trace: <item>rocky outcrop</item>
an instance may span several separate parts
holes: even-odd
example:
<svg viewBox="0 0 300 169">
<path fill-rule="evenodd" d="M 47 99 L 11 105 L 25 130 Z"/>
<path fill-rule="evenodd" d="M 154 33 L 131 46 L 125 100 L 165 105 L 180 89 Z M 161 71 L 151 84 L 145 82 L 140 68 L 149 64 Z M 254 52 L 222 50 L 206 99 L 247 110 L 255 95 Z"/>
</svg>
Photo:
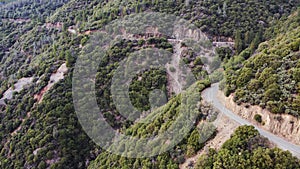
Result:
<svg viewBox="0 0 300 169">
<path fill-rule="evenodd" d="M 5 91 L 2 98 L 0 98 L 0 105 L 4 106 L 6 105 L 5 100 L 8 99 L 6 100 L 11 100 L 13 98 L 13 94 L 16 92 L 17 93 L 24 89 L 27 86 L 31 84 L 34 78 L 35 77 L 26 77 L 25 79 L 25 77 L 20 79 L 12 86 L 14 87 L 10 87 L 7 91 Z"/>
<path fill-rule="evenodd" d="M 223 93 L 219 92 L 218 96 L 225 106 L 233 112 L 256 125 L 279 136 L 284 138 L 292 143 L 300 145 L 300 120 L 297 118 L 291 115 L 284 114 L 278 115 L 280 114 L 274 114 L 265 109 L 260 108 L 262 107 L 257 106 L 245 105 L 247 104 L 237 105 L 233 100 L 233 95 L 228 96 L 230 97 L 225 97 Z M 262 123 L 259 123 L 254 120 L 254 116 L 257 114 L 261 115 L 262 119 Z"/>
<path fill-rule="evenodd" d="M 51 74 L 50 79 L 47 86 L 46 86 L 38 93 L 34 95 L 34 100 L 35 98 L 38 102 L 39 104 L 42 100 L 44 95 L 47 91 L 51 89 L 51 87 L 59 81 L 63 79 L 64 79 L 64 75 L 67 73 L 68 69 L 66 65 L 66 63 L 62 64 L 57 70 L 57 71 Z"/>
</svg>

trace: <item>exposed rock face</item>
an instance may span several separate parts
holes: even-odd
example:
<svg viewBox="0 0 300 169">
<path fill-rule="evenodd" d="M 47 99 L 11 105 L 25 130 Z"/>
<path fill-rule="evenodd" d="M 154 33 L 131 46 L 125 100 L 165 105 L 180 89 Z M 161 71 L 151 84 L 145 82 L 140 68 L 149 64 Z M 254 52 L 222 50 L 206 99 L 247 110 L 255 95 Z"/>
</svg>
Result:
<svg viewBox="0 0 300 169">
<path fill-rule="evenodd" d="M 65 63 L 61 65 L 56 72 L 51 74 L 50 79 L 47 86 L 44 87 L 38 94 L 34 95 L 34 100 L 35 98 L 38 102 L 39 104 L 42 100 L 44 95 L 47 91 L 51 89 L 52 86 L 60 80 L 63 79 L 65 74 L 67 73 L 68 69 L 66 65 L 66 63 Z"/>
<path fill-rule="evenodd" d="M 253 123 L 254 124 L 256 124 L 262 128 L 275 134 L 284 138 L 292 143 L 300 145 L 300 120 L 297 118 L 293 116 L 285 114 L 280 115 L 278 114 L 274 114 L 265 109 L 262 109 L 262 108 L 258 106 L 254 106 L 238 105 L 233 101 L 233 95 L 229 96 L 230 97 L 225 97 L 223 93 L 219 92 L 219 97 L 226 107 L 227 108 L 231 110 L 235 113 Z M 254 120 L 254 115 L 258 114 L 262 116 L 262 120 L 263 120 L 262 124 L 260 124 Z"/>
<path fill-rule="evenodd" d="M 27 85 L 31 84 L 34 78 L 32 77 L 28 77 L 26 78 L 22 78 L 17 81 L 18 82 L 14 84 L 14 87 L 10 87 L 6 92 L 5 91 L 2 98 L 0 98 L 0 105 L 6 105 L 5 100 L 6 99 L 11 100 L 13 97 L 13 93 L 16 92 L 18 93 L 19 92 L 24 89 Z"/>
<path fill-rule="evenodd" d="M 176 25 L 175 28 L 175 30 L 173 34 L 174 35 L 176 39 L 180 39 L 182 40 L 187 39 L 191 39 L 195 41 L 207 41 L 209 40 L 207 36 L 201 31 L 197 29 L 191 29 L 187 27 L 185 26 L 187 25 Z"/>
</svg>

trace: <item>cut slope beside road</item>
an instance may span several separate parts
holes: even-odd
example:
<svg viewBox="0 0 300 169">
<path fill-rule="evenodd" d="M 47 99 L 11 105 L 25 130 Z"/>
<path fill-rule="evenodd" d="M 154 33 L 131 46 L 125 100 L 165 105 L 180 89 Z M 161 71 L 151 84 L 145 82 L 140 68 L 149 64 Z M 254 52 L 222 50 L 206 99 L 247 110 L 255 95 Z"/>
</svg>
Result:
<svg viewBox="0 0 300 169">
<path fill-rule="evenodd" d="M 222 113 L 229 117 L 231 119 L 232 119 L 237 122 L 241 125 L 253 125 L 260 133 L 262 135 L 266 137 L 280 148 L 284 150 L 288 150 L 289 151 L 294 155 L 299 158 L 300 158 L 300 146 L 293 144 L 273 134 L 272 133 L 262 129 L 251 123 L 235 114 L 235 113 L 226 108 L 219 100 L 217 96 L 218 90 L 218 84 L 213 84 L 212 86 L 204 91 L 202 95 L 204 100 L 211 103 L 215 108 L 220 110 L 220 113 Z"/>
</svg>

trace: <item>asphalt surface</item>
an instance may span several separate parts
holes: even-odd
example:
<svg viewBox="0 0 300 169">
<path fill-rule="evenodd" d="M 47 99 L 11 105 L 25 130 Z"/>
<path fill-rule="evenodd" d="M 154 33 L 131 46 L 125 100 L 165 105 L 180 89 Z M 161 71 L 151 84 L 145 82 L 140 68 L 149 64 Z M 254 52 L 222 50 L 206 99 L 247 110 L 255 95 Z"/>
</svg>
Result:
<svg viewBox="0 0 300 169">
<path fill-rule="evenodd" d="M 267 131 L 262 129 L 255 125 L 240 117 L 228 109 L 221 103 L 217 97 L 217 95 L 219 88 L 218 89 L 219 84 L 214 84 L 209 88 L 204 91 L 203 90 L 202 96 L 205 101 L 212 103 L 215 108 L 219 109 L 221 113 L 225 114 L 227 116 L 231 119 L 237 122 L 241 125 L 253 125 L 260 133 L 262 135 L 267 138 L 275 144 L 281 149 L 290 151 L 293 155 L 299 158 L 300 158 L 300 146 L 289 142 Z"/>
</svg>

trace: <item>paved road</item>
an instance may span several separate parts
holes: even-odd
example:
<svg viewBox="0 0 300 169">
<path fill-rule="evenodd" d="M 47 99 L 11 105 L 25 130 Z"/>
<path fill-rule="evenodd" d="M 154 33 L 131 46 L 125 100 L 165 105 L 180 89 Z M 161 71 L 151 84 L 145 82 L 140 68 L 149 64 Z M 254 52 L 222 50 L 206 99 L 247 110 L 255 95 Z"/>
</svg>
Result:
<svg viewBox="0 0 300 169">
<path fill-rule="evenodd" d="M 284 150 L 288 150 L 294 155 L 299 158 L 300 158 L 300 146 L 293 144 L 269 132 L 265 130 L 261 129 L 256 126 L 252 124 L 246 120 L 240 117 L 231 111 L 226 108 L 218 99 L 217 97 L 218 89 L 218 84 L 213 84 L 212 87 L 209 88 L 204 91 L 202 95 L 203 95 L 204 100 L 212 103 L 214 107 L 220 110 L 220 111 L 231 119 L 236 121 L 237 122 L 241 125 L 253 125 L 260 133 L 262 135 L 266 137 L 274 143 L 280 148 Z"/>
</svg>

